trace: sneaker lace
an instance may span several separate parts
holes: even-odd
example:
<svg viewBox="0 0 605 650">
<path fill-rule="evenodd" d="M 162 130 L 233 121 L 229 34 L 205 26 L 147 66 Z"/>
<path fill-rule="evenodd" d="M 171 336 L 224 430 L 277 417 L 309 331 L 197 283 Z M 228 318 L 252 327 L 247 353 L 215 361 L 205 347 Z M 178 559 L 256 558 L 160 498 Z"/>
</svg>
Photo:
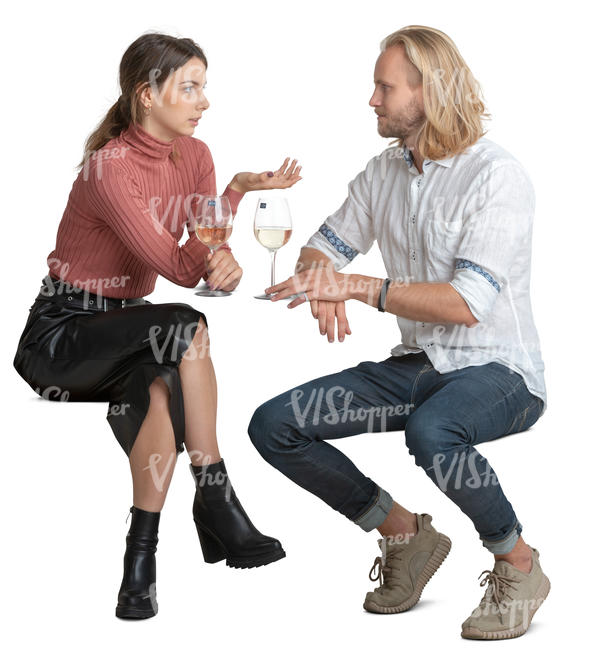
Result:
<svg viewBox="0 0 605 650">
<path fill-rule="evenodd" d="M 512 583 L 521 580 L 512 576 L 507 576 L 488 570 L 484 570 L 477 579 L 481 579 L 484 574 L 486 574 L 480 582 L 481 587 L 488 583 L 487 591 L 481 601 L 481 605 L 488 606 L 493 603 L 497 607 L 501 623 L 503 620 L 504 607 L 506 599 L 509 595 L 508 589 L 518 590 Z"/>
<path fill-rule="evenodd" d="M 379 581 L 379 586 L 387 586 L 393 569 L 382 556 L 375 557 L 375 559 L 369 573 L 369 579 L 372 581 Z M 398 559 L 395 554 L 390 554 L 389 559 L 390 563 L 392 563 Z"/>
</svg>

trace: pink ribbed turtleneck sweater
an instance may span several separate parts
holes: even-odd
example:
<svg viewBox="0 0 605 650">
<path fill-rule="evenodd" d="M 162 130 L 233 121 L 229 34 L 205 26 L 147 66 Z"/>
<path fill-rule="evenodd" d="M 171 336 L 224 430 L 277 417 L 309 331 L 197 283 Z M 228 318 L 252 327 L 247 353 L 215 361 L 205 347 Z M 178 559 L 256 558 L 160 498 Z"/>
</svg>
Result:
<svg viewBox="0 0 605 650">
<path fill-rule="evenodd" d="M 190 136 L 181 136 L 170 142 L 160 141 L 137 124 L 132 124 L 92 155 L 75 180 L 58 229 L 55 249 L 48 256 L 49 273 L 74 285 L 110 297 L 128 298 L 146 296 L 153 291 L 158 274 L 181 286 L 194 287 L 202 278 L 207 280 L 206 259 L 209 249 L 197 239 L 192 224 L 187 243 L 182 246 L 177 245 L 187 225 L 192 223 L 199 195 L 216 195 L 216 184 L 213 160 L 206 144 Z M 234 215 L 243 194 L 227 187 L 223 193 L 228 197 Z M 175 146 L 182 156 L 175 161 L 169 155 Z M 226 243 L 221 248 L 231 249 Z"/>
</svg>

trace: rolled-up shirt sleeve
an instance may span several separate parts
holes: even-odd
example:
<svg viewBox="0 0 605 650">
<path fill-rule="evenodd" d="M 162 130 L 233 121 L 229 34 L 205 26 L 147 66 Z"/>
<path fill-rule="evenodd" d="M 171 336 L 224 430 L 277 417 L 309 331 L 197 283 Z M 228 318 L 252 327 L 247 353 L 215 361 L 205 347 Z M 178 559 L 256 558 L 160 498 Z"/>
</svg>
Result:
<svg viewBox="0 0 605 650">
<path fill-rule="evenodd" d="M 455 258 L 455 271 L 452 279 L 449 283 L 464 299 L 474 317 L 480 322 L 486 320 L 493 308 L 496 300 L 509 281 L 509 277 L 522 243 L 531 238 L 535 205 L 535 193 L 527 173 L 517 161 L 510 160 L 490 168 L 479 176 L 477 191 L 473 193 L 467 209 L 460 241 Z"/>
<path fill-rule="evenodd" d="M 348 185 L 348 195 L 341 207 L 326 219 L 303 247 L 309 247 L 314 248 L 325 254 L 332 262 L 336 270 L 340 270 L 352 261 L 358 253 L 366 254 L 370 249 L 375 239 L 374 229 L 371 211 L 371 183 L 374 158 L 367 165 L 365 170 L 359 173 Z"/>
</svg>

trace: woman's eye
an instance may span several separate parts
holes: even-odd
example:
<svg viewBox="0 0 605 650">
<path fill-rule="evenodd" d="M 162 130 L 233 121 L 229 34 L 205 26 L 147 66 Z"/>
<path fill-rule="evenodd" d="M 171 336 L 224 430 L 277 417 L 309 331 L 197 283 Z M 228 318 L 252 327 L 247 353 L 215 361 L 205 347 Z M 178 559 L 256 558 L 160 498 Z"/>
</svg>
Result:
<svg viewBox="0 0 605 650">
<path fill-rule="evenodd" d="M 184 92 L 188 92 L 194 89 L 192 88 L 194 87 L 186 87 L 185 89 L 184 87 Z"/>
</svg>

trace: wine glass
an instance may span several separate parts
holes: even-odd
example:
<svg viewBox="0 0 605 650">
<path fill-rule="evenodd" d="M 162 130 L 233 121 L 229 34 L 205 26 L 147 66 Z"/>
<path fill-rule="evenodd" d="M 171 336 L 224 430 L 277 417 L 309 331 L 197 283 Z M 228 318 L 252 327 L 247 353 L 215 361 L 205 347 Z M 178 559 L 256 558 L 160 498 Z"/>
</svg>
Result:
<svg viewBox="0 0 605 650">
<path fill-rule="evenodd" d="M 270 286 L 275 286 L 275 257 L 277 250 L 283 246 L 289 241 L 292 231 L 292 224 L 290 212 L 287 200 L 282 197 L 278 197 L 267 199 L 261 197 L 257 203 L 254 222 L 254 230 L 255 236 L 259 243 L 270 251 L 271 259 L 271 277 Z M 259 299 L 270 300 L 272 295 L 264 293 L 253 296 Z M 288 300 L 292 296 L 286 296 L 281 300 Z"/>
<path fill-rule="evenodd" d="M 195 230 L 197 238 L 210 249 L 212 256 L 214 251 L 228 240 L 232 232 L 233 217 L 229 201 L 226 196 L 202 196 L 200 201 L 195 219 Z M 195 288 L 195 295 L 210 297 L 229 296 L 233 292 L 221 290 L 213 290 L 209 288 L 207 282 Z"/>
</svg>

